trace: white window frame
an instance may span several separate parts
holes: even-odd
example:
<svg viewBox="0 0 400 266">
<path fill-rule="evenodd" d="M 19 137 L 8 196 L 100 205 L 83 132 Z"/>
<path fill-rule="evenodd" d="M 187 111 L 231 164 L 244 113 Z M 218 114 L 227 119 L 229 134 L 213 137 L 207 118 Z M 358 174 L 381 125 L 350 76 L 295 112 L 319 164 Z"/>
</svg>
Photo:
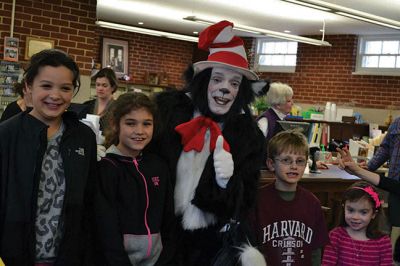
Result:
<svg viewBox="0 0 400 266">
<path fill-rule="evenodd" d="M 296 54 L 294 54 L 296 56 L 296 65 L 292 66 L 278 65 L 273 66 L 265 65 L 260 65 L 259 63 L 259 59 L 260 55 L 265 55 L 265 53 L 260 53 L 261 48 L 263 43 L 266 42 L 292 42 L 294 41 L 289 41 L 273 38 L 257 38 L 257 43 L 255 60 L 254 62 L 255 66 L 255 70 L 258 72 L 275 72 L 290 73 L 294 73 L 296 69 L 297 61 L 297 54 L 298 48 L 297 46 Z M 284 55 L 293 55 L 293 54 L 283 53 L 281 54 Z"/>
<path fill-rule="evenodd" d="M 372 35 L 370 36 L 359 36 L 358 41 L 357 51 L 356 66 L 355 71 L 351 74 L 358 75 L 375 75 L 396 76 L 400 76 L 400 68 L 371 68 L 363 67 L 362 64 L 363 57 L 365 51 L 366 41 L 391 41 L 396 40 L 400 42 L 400 35 Z M 395 55 L 396 54 L 390 54 L 396 56 L 400 56 L 400 44 L 399 46 L 399 54 Z M 385 54 L 375 54 L 378 56 L 387 55 Z"/>
</svg>

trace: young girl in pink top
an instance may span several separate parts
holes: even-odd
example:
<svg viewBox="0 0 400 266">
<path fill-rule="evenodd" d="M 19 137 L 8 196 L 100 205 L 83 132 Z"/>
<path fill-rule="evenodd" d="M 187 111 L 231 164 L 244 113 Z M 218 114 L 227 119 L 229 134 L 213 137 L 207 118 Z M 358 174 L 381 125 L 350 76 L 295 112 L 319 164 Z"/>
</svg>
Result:
<svg viewBox="0 0 400 266">
<path fill-rule="evenodd" d="M 393 265 L 391 241 L 389 237 L 381 232 L 378 227 L 382 210 L 381 202 L 378 194 L 373 186 L 365 182 L 357 182 L 344 192 L 342 202 L 344 210 L 341 219 L 340 226 L 333 229 L 330 233 L 330 243 L 325 248 L 322 265 L 364 265 L 362 266 L 375 265 L 383 266 L 386 265 Z"/>
</svg>

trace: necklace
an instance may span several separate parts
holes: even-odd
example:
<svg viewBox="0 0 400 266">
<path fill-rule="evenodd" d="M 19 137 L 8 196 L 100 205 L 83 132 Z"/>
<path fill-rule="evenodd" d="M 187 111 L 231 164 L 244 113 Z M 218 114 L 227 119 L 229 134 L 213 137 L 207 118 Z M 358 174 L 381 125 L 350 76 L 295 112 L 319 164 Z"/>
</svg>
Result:
<svg viewBox="0 0 400 266">
<path fill-rule="evenodd" d="M 351 237 L 350 237 L 354 253 L 355 253 L 354 259 L 356 263 L 357 262 L 358 263 L 359 262 L 359 258 L 361 250 L 361 245 L 357 246 L 357 245 Z"/>
<path fill-rule="evenodd" d="M 359 246 L 358 248 L 357 246 L 352 239 L 353 250 L 354 249 L 356 257 L 358 258 L 359 256 L 360 250 Z"/>
<path fill-rule="evenodd" d="M 364 246 L 365 235 L 360 234 L 356 234 L 347 228 L 345 229 L 347 233 L 347 234 L 350 239 L 352 247 L 352 253 L 354 253 L 354 260 L 358 260 L 356 261 L 359 262 L 359 260 L 362 254 L 361 254 L 363 246 Z"/>
</svg>

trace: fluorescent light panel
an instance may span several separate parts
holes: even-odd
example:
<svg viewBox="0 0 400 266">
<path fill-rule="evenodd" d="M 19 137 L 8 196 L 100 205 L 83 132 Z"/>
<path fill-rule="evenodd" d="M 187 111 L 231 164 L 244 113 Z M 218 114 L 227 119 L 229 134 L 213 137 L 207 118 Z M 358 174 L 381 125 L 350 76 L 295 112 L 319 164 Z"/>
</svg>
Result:
<svg viewBox="0 0 400 266">
<path fill-rule="evenodd" d="M 329 8 L 327 8 L 311 4 L 303 2 L 296 0 L 282 0 L 284 1 L 300 5 L 313 8 L 316 9 L 318 9 L 324 11 L 329 11 L 327 12 L 333 11 Z"/>
<path fill-rule="evenodd" d="M 400 21 L 398 21 L 379 16 L 375 15 L 365 12 L 349 8 L 334 4 L 318 0 L 281 0 L 283 1 L 304 6 L 329 12 L 339 15 L 344 16 L 378 25 L 387 27 L 400 30 Z"/>
<path fill-rule="evenodd" d="M 390 24 L 385 23 L 363 17 L 362 17 L 355 15 L 344 12 L 335 12 L 336 14 L 344 16 L 355 19 L 360 20 L 371 23 L 376 24 L 383 26 L 392 28 L 396 29 L 400 29 L 400 27 L 394 26 Z"/>
<path fill-rule="evenodd" d="M 187 41 L 192 42 L 198 42 L 198 38 L 196 37 L 191 36 L 172 33 L 149 29 L 131 26 L 122 24 L 114 23 L 103 21 L 96 21 L 96 25 L 97 25 L 104 28 L 114 29 L 132 32 L 149 35 L 174 39 Z"/>
<path fill-rule="evenodd" d="M 328 42 L 322 40 L 318 40 L 290 34 L 279 32 L 264 29 L 252 27 L 241 25 L 235 24 L 234 29 L 245 32 L 256 34 L 258 35 L 271 37 L 288 40 L 320 46 L 330 46 L 332 45 Z M 183 18 L 183 19 L 203 24 L 210 25 L 215 23 L 217 23 L 212 21 L 196 17 L 197 16 L 190 16 Z"/>
</svg>

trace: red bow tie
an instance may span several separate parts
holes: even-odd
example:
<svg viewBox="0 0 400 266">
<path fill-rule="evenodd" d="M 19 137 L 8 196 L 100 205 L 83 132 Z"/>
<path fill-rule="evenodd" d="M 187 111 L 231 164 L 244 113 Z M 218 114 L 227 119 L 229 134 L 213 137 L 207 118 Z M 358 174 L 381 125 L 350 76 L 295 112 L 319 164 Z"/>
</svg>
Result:
<svg viewBox="0 0 400 266">
<path fill-rule="evenodd" d="M 223 135 L 217 123 L 211 119 L 203 116 L 200 116 L 193 119 L 188 122 L 181 124 L 175 127 L 175 131 L 181 135 L 181 142 L 184 146 L 183 150 L 186 152 L 193 150 L 199 152 L 203 149 L 204 143 L 205 134 L 208 128 L 210 131 L 210 152 L 214 151 L 215 147 L 216 141 L 219 135 Z M 230 152 L 230 148 L 228 143 L 224 140 L 223 146 L 226 151 Z"/>
</svg>

